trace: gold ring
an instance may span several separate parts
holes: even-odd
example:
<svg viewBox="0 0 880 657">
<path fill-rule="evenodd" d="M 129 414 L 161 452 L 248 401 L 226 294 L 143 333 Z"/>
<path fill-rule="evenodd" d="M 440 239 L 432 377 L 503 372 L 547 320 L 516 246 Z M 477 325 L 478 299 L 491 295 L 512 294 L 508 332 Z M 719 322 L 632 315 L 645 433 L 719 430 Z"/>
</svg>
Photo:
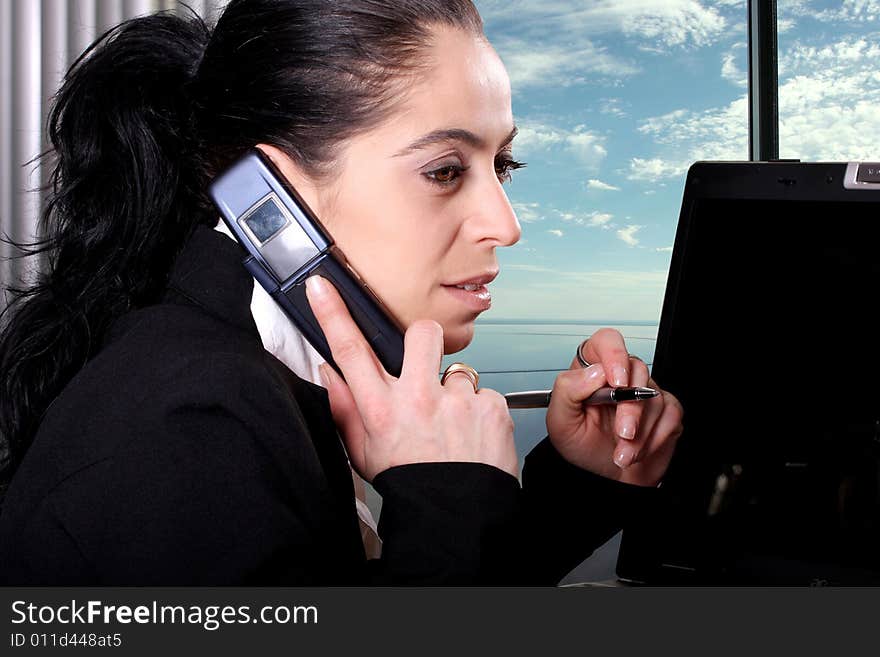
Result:
<svg viewBox="0 0 880 657">
<path fill-rule="evenodd" d="M 587 340 L 585 340 L 579 344 L 576 350 L 576 356 L 579 363 L 583 368 L 587 368 L 592 365 L 584 359 L 581 352 L 582 347 L 586 344 Z"/>
<path fill-rule="evenodd" d="M 473 386 L 474 392 L 478 391 L 479 375 L 475 369 L 463 363 L 457 362 L 447 367 L 444 371 L 441 378 L 441 385 L 444 385 L 449 376 L 459 373 L 467 376 Z"/>
</svg>

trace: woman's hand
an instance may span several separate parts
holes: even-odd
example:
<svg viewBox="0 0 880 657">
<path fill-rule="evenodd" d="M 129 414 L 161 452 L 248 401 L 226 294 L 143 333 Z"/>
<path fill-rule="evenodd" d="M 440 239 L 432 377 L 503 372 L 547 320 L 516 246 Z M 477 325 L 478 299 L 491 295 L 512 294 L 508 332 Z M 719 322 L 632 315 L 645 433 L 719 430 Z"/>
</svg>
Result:
<svg viewBox="0 0 880 657">
<path fill-rule="evenodd" d="M 307 297 L 329 344 L 335 361 L 344 375 L 345 381 L 327 364 L 321 367 L 330 399 L 332 414 L 344 440 L 351 464 L 367 482 L 384 470 L 399 465 L 422 462 L 457 461 L 486 463 L 517 476 L 518 468 L 513 436 L 513 423 L 502 395 L 490 389 L 481 389 L 475 393 L 472 383 L 464 375 L 452 375 L 442 387 L 438 375 L 443 352 L 443 333 L 439 323 L 427 320 L 415 321 L 405 333 L 403 366 L 399 379 L 388 374 L 351 317 L 336 289 L 325 280 L 313 275 L 307 281 Z"/>
<path fill-rule="evenodd" d="M 664 391 L 657 397 L 641 402 L 623 402 L 616 405 L 584 405 L 583 401 L 602 386 L 646 386 L 660 390 L 651 378 L 644 362 L 629 355 L 622 335 L 613 329 L 600 329 L 581 348 L 581 354 L 591 366 L 585 369 L 574 358 L 569 370 L 560 374 L 555 382 L 547 415 L 547 427 L 551 442 L 564 458 L 574 465 L 612 479 L 644 486 L 656 486 L 666 471 L 677 440 L 682 431 L 682 407 L 674 396 Z"/>
</svg>

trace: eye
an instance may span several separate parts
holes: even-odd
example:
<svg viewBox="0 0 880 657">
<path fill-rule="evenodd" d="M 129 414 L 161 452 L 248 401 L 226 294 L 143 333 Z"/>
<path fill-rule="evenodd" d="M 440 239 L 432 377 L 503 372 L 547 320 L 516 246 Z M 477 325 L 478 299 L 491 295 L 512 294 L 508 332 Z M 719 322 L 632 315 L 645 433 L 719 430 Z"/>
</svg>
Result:
<svg viewBox="0 0 880 657">
<path fill-rule="evenodd" d="M 452 186 L 468 168 L 457 164 L 454 165 L 450 164 L 423 173 L 429 180 L 433 184 L 441 186 Z"/>
<path fill-rule="evenodd" d="M 517 161 L 512 159 L 509 154 L 502 154 L 497 156 L 495 162 L 495 172 L 500 182 L 504 183 L 511 180 L 511 171 L 522 168 L 526 166 L 526 163 Z"/>
</svg>

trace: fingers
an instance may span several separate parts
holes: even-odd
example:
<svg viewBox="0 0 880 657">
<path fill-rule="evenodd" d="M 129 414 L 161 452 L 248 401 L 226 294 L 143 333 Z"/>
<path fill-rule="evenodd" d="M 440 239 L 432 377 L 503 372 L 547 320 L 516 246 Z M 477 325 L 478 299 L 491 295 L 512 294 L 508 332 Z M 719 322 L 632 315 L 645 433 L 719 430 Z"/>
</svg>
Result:
<svg viewBox="0 0 880 657">
<path fill-rule="evenodd" d="M 664 471 L 676 441 L 682 432 L 683 410 L 680 403 L 671 393 L 661 390 L 661 395 L 646 402 L 639 433 L 635 441 L 620 441 L 615 451 L 615 463 L 624 467 L 637 463 L 657 460 L 658 455 L 668 455 L 660 471 Z M 649 379 L 649 385 L 656 388 L 656 384 Z M 625 449 L 629 445 L 629 450 Z"/>
<path fill-rule="evenodd" d="M 663 400 L 663 406 L 662 410 L 653 421 L 650 427 L 646 427 L 643 449 L 639 459 L 650 456 L 661 450 L 674 446 L 675 442 L 683 431 L 683 410 L 679 401 L 670 393 L 663 391 L 661 396 Z"/>
<path fill-rule="evenodd" d="M 607 385 L 604 366 L 597 363 L 587 368 L 579 368 L 566 371 L 557 376 L 552 393 L 552 399 L 558 404 L 558 400 L 562 400 L 561 410 L 568 419 L 578 419 L 584 414 L 583 401 L 599 389 Z"/>
<path fill-rule="evenodd" d="M 328 364 L 322 363 L 319 367 L 321 378 L 328 393 L 332 415 L 344 441 L 347 453 L 354 468 L 361 474 L 365 471 L 366 459 L 365 454 L 367 433 L 355 401 L 347 384 Z"/>
<path fill-rule="evenodd" d="M 636 436 L 645 406 L 645 402 L 624 402 L 617 405 L 615 417 L 615 431 L 617 436 L 626 440 L 633 440 Z M 630 386 L 646 386 L 649 380 L 648 368 L 644 362 L 636 358 L 628 358 L 630 374 Z"/>
<path fill-rule="evenodd" d="M 640 460 L 644 455 L 644 449 L 656 422 L 662 414 L 664 409 L 664 400 L 662 395 L 642 402 L 625 403 L 628 405 L 639 405 L 640 416 L 636 435 L 632 438 L 628 439 L 617 438 L 617 443 L 614 451 L 613 460 L 618 467 L 625 468 Z"/>
<path fill-rule="evenodd" d="M 594 332 L 581 348 L 582 356 L 590 363 L 601 363 L 605 369 L 608 382 L 612 386 L 616 387 L 632 385 L 630 381 L 630 359 L 623 336 L 618 331 L 608 328 L 604 328 Z"/>
<path fill-rule="evenodd" d="M 320 276 L 313 275 L 308 278 L 306 282 L 308 300 L 329 344 L 333 357 L 350 387 L 355 399 L 359 401 L 369 401 L 385 393 L 387 375 L 369 344 L 352 318 L 344 302 L 334 286 Z"/>
<path fill-rule="evenodd" d="M 639 478 L 644 480 L 641 484 L 656 485 L 665 473 L 672 458 L 676 444 L 683 431 L 683 411 L 681 405 L 675 397 L 669 393 L 663 392 L 663 410 L 645 437 L 640 451 L 636 460 L 642 473 Z"/>
<path fill-rule="evenodd" d="M 580 347 L 581 354 L 589 363 L 601 363 L 605 369 L 608 382 L 614 387 L 625 386 L 645 386 L 649 378 L 648 368 L 641 359 L 629 356 L 623 336 L 614 329 L 605 328 L 597 331 Z M 639 423 L 645 406 L 642 402 L 620 403 L 616 408 L 614 426 L 615 436 L 630 441 L 636 438 L 639 427 Z M 625 449 L 619 444 L 617 450 L 623 462 L 635 453 L 635 448 Z"/>
<path fill-rule="evenodd" d="M 445 388 L 439 385 L 438 374 L 443 348 L 442 328 L 434 321 L 414 322 L 405 335 L 405 356 L 400 378 L 392 377 L 384 370 L 337 292 L 330 283 L 317 276 L 307 278 L 307 296 L 345 381 L 328 367 L 323 368 L 335 422 L 342 432 L 352 465 L 368 481 L 384 470 L 397 465 L 446 461 L 487 463 L 517 476 L 517 463 L 512 421 L 503 397 L 496 393 L 480 396 L 474 394 L 474 385 L 467 376 L 457 374 L 448 378 Z"/>
<path fill-rule="evenodd" d="M 505 427 L 512 439 L 514 431 L 514 423 L 503 395 L 494 390 L 487 388 L 480 388 L 475 395 L 482 400 L 487 402 L 491 410 L 490 412 L 496 419 L 496 424 Z M 497 466 L 517 478 L 519 470 L 516 449 L 502 450 L 501 458 L 496 459 Z"/>
<path fill-rule="evenodd" d="M 400 380 L 415 390 L 420 390 L 426 386 L 430 388 L 439 386 L 438 373 L 443 353 L 443 329 L 437 322 L 429 320 L 419 320 L 412 323 L 405 333 L 404 340 L 404 359 L 401 372 Z"/>
<path fill-rule="evenodd" d="M 450 374 L 443 385 L 443 388 L 458 393 L 468 393 L 472 394 L 477 392 L 472 381 L 467 375 L 462 372 L 456 372 Z"/>
</svg>

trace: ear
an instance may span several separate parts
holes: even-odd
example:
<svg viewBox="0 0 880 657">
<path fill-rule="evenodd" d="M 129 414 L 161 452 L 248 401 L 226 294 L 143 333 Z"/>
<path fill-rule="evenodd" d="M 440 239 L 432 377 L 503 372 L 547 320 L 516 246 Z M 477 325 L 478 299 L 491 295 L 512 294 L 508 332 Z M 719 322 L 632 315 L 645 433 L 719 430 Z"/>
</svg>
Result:
<svg viewBox="0 0 880 657">
<path fill-rule="evenodd" d="M 296 164 L 292 158 L 275 146 L 268 144 L 260 143 L 255 146 L 265 154 L 282 174 L 288 182 L 305 201 L 308 206 L 321 217 L 320 199 L 317 187 L 310 177 L 303 172 L 300 166 Z"/>
</svg>

